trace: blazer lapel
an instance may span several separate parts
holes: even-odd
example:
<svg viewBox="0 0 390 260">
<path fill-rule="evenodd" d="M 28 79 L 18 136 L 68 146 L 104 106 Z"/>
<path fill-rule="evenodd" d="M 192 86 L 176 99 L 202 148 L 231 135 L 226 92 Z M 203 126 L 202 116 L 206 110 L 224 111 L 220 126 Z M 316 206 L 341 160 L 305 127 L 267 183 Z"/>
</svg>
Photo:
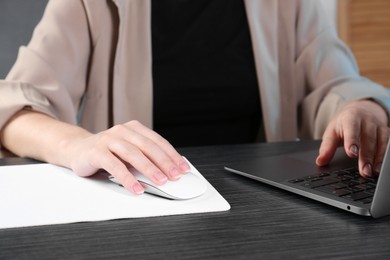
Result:
<svg viewBox="0 0 390 260">
<path fill-rule="evenodd" d="M 278 0 L 245 0 L 246 8 L 250 29 L 259 85 L 260 89 L 263 118 L 267 141 L 284 140 L 291 140 L 296 138 L 297 134 L 296 128 L 297 124 L 295 98 L 294 63 L 293 65 L 294 58 L 289 56 L 294 54 L 294 43 L 293 38 L 294 30 L 285 26 L 291 23 L 290 18 L 294 18 L 291 14 L 295 13 L 289 9 L 294 6 L 294 1 L 283 1 L 283 5 L 280 5 Z"/>
<path fill-rule="evenodd" d="M 113 86 L 113 104 L 114 124 L 124 123 L 133 119 L 137 119 L 147 126 L 152 128 L 152 102 L 153 98 L 152 85 L 152 71 L 151 66 L 152 62 L 151 51 L 150 0 L 112 0 L 118 8 L 119 18 L 119 35 L 115 60 Z"/>
</svg>

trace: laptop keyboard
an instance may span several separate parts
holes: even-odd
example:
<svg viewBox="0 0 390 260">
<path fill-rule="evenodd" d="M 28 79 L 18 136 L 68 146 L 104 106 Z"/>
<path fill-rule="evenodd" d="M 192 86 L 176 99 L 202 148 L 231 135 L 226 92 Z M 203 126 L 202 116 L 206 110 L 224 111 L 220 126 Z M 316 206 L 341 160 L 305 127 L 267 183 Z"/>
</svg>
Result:
<svg viewBox="0 0 390 260">
<path fill-rule="evenodd" d="M 377 180 L 376 178 L 365 178 L 361 177 L 356 166 L 355 168 L 350 168 L 336 171 L 322 172 L 317 174 L 291 180 L 289 182 L 303 187 L 312 189 L 317 190 L 353 201 L 358 201 L 367 204 L 371 203 L 372 201 L 376 186 Z"/>
</svg>

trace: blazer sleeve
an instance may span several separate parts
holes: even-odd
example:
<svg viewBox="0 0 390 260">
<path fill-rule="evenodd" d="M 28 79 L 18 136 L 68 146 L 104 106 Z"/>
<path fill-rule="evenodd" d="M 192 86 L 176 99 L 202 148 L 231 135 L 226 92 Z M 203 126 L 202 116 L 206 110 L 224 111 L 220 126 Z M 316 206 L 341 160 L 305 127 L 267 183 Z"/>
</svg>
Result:
<svg viewBox="0 0 390 260">
<path fill-rule="evenodd" d="M 305 88 L 308 94 L 301 103 L 301 118 L 303 125 L 301 130 L 305 136 L 312 136 L 315 138 L 321 138 L 326 127 L 331 120 L 343 106 L 352 101 L 362 99 L 372 99 L 377 102 L 390 114 L 390 100 L 389 91 L 382 86 L 360 76 L 357 64 L 350 50 L 338 37 L 334 27 L 330 25 L 319 1 L 303 0 L 298 2 L 300 6 L 297 8 L 296 45 L 296 66 L 298 82 L 305 84 Z"/>
<path fill-rule="evenodd" d="M 0 80 L 0 131 L 9 119 L 18 111 L 25 108 L 41 112 L 63 121 L 74 124 L 76 123 L 77 112 L 86 87 L 89 58 L 92 47 L 89 32 L 87 16 L 81 0 L 50 0 L 41 21 L 34 30 L 32 38 L 27 47 L 23 46 L 19 49 L 17 60 L 5 80 Z"/>
</svg>

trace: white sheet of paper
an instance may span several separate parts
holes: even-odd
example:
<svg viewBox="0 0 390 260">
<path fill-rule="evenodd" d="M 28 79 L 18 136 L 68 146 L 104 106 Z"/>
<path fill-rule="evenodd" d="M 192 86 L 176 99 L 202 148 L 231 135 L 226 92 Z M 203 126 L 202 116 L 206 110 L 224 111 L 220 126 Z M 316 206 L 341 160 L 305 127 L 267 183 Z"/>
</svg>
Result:
<svg viewBox="0 0 390 260">
<path fill-rule="evenodd" d="M 194 199 L 183 201 L 170 200 L 147 194 L 139 196 L 132 195 L 129 191 L 105 178 L 84 178 L 76 176 L 71 170 L 49 164 L 31 164 L 30 165 L 0 166 L 0 228 L 9 228 L 70 223 L 90 221 L 99 221 L 126 218 L 134 218 L 197 213 L 225 211 L 230 209 L 230 205 L 204 177 L 191 165 L 191 171 L 203 178 L 209 187 L 204 195 Z"/>
</svg>

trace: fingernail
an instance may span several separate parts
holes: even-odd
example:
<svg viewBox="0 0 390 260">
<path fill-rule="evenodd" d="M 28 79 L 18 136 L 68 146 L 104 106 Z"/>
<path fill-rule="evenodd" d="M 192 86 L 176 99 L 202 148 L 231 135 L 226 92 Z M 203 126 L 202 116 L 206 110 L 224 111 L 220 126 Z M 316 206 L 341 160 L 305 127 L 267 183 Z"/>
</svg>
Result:
<svg viewBox="0 0 390 260">
<path fill-rule="evenodd" d="M 136 182 L 133 186 L 133 190 L 135 194 L 140 195 L 144 193 L 144 189 L 141 184 L 137 183 Z"/>
<path fill-rule="evenodd" d="M 174 169 L 171 169 L 170 173 L 171 177 L 175 180 L 179 179 L 181 174 L 177 168 L 172 168 Z"/>
<path fill-rule="evenodd" d="M 320 156 L 317 156 L 316 160 L 316 164 L 320 166 L 321 166 Z"/>
<path fill-rule="evenodd" d="M 186 162 L 181 162 L 179 166 L 182 172 L 188 172 L 190 169 L 190 167 L 188 163 Z"/>
<path fill-rule="evenodd" d="M 161 172 L 156 172 L 153 176 L 157 182 L 163 184 L 167 182 L 168 180 L 168 178 Z"/>
<path fill-rule="evenodd" d="M 356 157 L 358 157 L 358 147 L 355 145 L 351 145 L 349 149 L 350 152 Z"/>
<path fill-rule="evenodd" d="M 363 168 L 363 174 L 368 177 L 372 177 L 372 167 L 370 163 L 367 163 Z"/>
<path fill-rule="evenodd" d="M 382 165 L 382 163 L 377 163 L 375 167 L 375 171 L 376 173 L 380 173 Z"/>
</svg>

